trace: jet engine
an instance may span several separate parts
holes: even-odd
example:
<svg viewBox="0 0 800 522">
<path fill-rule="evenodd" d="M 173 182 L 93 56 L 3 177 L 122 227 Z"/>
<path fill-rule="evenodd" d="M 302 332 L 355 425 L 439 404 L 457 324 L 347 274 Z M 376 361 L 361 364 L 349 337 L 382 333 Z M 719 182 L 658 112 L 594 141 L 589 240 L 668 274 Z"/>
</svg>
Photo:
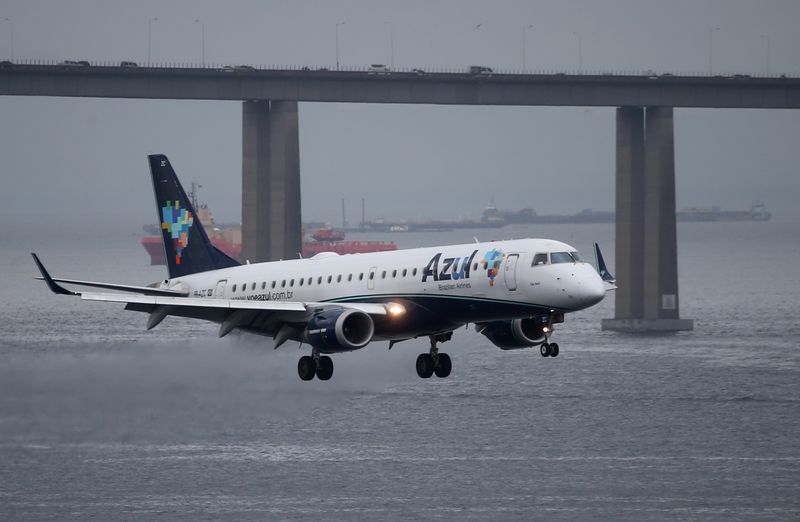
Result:
<svg viewBox="0 0 800 522">
<path fill-rule="evenodd" d="M 533 318 L 516 319 L 508 321 L 497 321 L 486 323 L 479 325 L 479 332 L 486 336 L 493 344 L 504 350 L 519 349 L 538 345 L 545 341 L 545 329 L 547 326 L 547 321 L 546 317 L 531 317 Z"/>
<path fill-rule="evenodd" d="M 356 350 L 365 346 L 371 341 L 374 334 L 374 323 L 371 317 L 362 311 L 349 309 L 323 311 L 313 316 L 307 325 L 305 333 L 305 340 L 313 347 L 323 353 L 331 353 Z"/>
</svg>

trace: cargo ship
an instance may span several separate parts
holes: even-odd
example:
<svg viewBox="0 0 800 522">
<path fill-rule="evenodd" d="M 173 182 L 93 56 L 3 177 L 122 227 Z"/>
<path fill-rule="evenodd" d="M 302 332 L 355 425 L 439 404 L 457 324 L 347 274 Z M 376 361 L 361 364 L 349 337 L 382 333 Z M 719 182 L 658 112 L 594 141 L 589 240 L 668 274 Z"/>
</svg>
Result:
<svg viewBox="0 0 800 522">
<path fill-rule="evenodd" d="M 302 257 L 310 257 L 322 252 L 334 252 L 341 255 L 349 254 L 388 251 L 397 250 L 396 242 L 347 240 L 344 231 L 334 229 L 329 224 L 320 228 L 314 229 L 304 235 L 302 250 Z M 229 226 L 217 226 L 212 213 L 206 204 L 198 205 L 195 196 L 197 185 L 193 182 L 190 197 L 199 218 L 205 229 L 211 242 L 214 246 L 235 259 L 241 260 L 242 244 L 241 227 L 233 225 Z M 159 227 L 152 225 L 145 225 L 143 229 L 147 235 L 141 238 L 141 243 L 150 256 L 150 265 L 166 265 L 165 253 Z"/>
</svg>

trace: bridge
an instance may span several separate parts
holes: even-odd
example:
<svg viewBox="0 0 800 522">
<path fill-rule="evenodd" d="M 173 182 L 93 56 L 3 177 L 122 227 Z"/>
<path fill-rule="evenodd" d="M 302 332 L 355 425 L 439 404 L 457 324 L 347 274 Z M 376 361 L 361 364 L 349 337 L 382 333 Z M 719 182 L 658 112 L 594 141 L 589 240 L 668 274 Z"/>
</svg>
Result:
<svg viewBox="0 0 800 522">
<path fill-rule="evenodd" d="M 298 102 L 379 103 L 482 105 L 616 107 L 616 273 L 621 285 L 615 296 L 615 318 L 603 320 L 603 328 L 622 331 L 672 331 L 692 329 L 692 320 L 680 318 L 678 297 L 673 108 L 800 109 L 800 78 L 784 76 L 635 74 L 583 73 L 574 74 L 483 71 L 422 71 L 418 69 L 385 71 L 288 68 L 161 66 L 140 67 L 85 63 L 51 64 L 0 62 L 0 95 L 215 100 L 239 100 L 243 101 L 242 224 L 244 257 L 257 262 L 294 257 L 301 249 L 301 222 Z"/>
</svg>

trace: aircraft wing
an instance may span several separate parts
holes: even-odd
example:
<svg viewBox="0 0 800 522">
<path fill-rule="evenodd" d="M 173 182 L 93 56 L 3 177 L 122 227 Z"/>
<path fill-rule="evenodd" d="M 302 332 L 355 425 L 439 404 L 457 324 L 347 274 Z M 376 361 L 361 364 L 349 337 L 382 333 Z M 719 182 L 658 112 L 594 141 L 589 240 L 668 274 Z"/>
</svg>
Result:
<svg viewBox="0 0 800 522">
<path fill-rule="evenodd" d="M 355 309 L 371 315 L 387 315 L 387 305 L 374 303 L 366 303 L 350 302 L 344 303 L 322 302 L 277 301 L 239 300 L 208 298 L 138 295 L 127 295 L 123 294 L 83 292 L 79 293 L 81 300 L 124 303 L 129 304 L 157 306 L 192 309 L 190 308 L 233 311 L 238 310 L 280 312 L 298 312 L 301 316 L 309 313 L 325 309 L 336 308 Z"/>
<path fill-rule="evenodd" d="M 176 316 L 201 319 L 220 323 L 219 336 L 223 337 L 236 328 L 242 328 L 256 333 L 277 335 L 278 331 L 285 325 L 293 325 L 300 332 L 305 324 L 316 312 L 328 309 L 355 309 L 370 315 L 387 315 L 389 305 L 374 303 L 334 303 L 283 301 L 234 300 L 228 299 L 139 295 L 83 292 L 79 294 L 82 300 L 92 301 L 126 303 L 125 309 L 148 313 L 147 330 L 152 329 L 168 316 Z"/>
<path fill-rule="evenodd" d="M 315 312 L 331 309 L 355 309 L 370 315 L 388 315 L 390 304 L 349 302 L 344 303 L 320 302 L 238 300 L 214 298 L 188 297 L 181 293 L 167 290 L 157 294 L 152 294 L 153 288 L 100 283 L 89 285 L 129 292 L 124 294 L 120 293 L 76 292 L 63 288 L 58 282 L 85 285 L 92 282 L 58 279 L 52 278 L 36 255 L 32 254 L 45 282 L 52 291 L 57 294 L 78 296 L 83 300 L 91 301 L 125 303 L 128 310 L 150 313 L 146 329 L 152 329 L 169 315 L 202 319 L 220 323 L 220 338 L 239 326 L 258 333 L 275 333 L 285 325 L 302 324 L 308 321 Z M 132 293 L 141 288 L 141 293 Z"/>
</svg>

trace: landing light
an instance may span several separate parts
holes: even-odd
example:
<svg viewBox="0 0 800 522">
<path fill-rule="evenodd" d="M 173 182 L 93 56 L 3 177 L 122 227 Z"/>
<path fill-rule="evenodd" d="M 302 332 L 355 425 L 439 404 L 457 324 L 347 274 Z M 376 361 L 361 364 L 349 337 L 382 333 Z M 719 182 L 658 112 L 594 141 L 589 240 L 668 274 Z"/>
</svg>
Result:
<svg viewBox="0 0 800 522">
<path fill-rule="evenodd" d="M 406 311 L 405 307 L 401 304 L 397 303 L 389 303 L 387 309 L 389 315 L 397 317 L 403 315 Z"/>
<path fill-rule="evenodd" d="M 546 326 L 545 327 L 544 326 L 542 330 L 545 334 L 546 333 L 550 332 L 550 328 Z"/>
</svg>

